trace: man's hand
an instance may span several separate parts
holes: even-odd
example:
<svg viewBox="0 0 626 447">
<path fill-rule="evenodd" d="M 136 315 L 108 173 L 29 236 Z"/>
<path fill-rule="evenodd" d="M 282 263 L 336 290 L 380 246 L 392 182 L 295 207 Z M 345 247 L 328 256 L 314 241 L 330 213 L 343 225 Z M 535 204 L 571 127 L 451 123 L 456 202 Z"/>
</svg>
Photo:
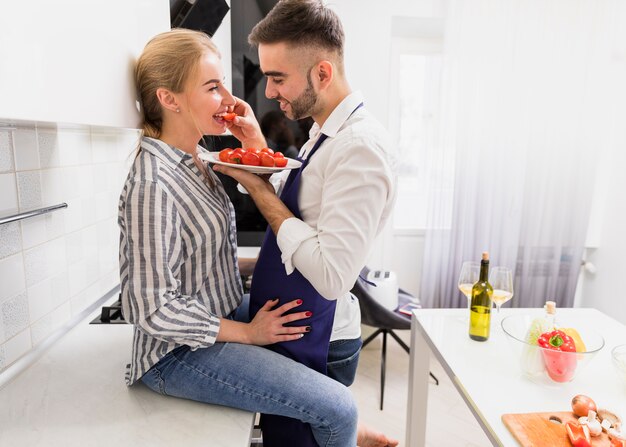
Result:
<svg viewBox="0 0 626 447">
<path fill-rule="evenodd" d="M 254 201 L 258 195 L 265 193 L 269 193 L 275 196 L 275 189 L 269 181 L 269 177 L 256 175 L 242 169 L 217 164 L 213 166 L 213 170 L 229 176 L 241 184 L 252 197 Z"/>
<path fill-rule="evenodd" d="M 233 135 L 242 143 L 242 147 L 247 148 L 251 147 L 261 149 L 267 145 L 265 138 L 262 133 L 258 122 L 250 106 L 244 101 L 235 97 L 236 103 L 232 110 L 238 115 L 234 120 L 226 123 L 227 126 Z"/>
<path fill-rule="evenodd" d="M 265 305 L 260 309 L 253 319 L 247 326 L 246 330 L 249 344 L 259 345 L 260 346 L 280 342 L 296 340 L 301 338 L 306 333 L 310 331 L 310 326 L 291 326 L 289 327 L 283 326 L 287 323 L 311 317 L 311 312 L 299 312 L 285 315 L 286 312 L 302 304 L 302 300 L 294 300 L 283 305 L 275 309 L 272 308 L 278 303 L 277 299 L 267 301 Z"/>
<path fill-rule="evenodd" d="M 248 192 L 255 203 L 258 209 L 270 226 L 274 234 L 278 234 L 279 228 L 285 220 L 295 216 L 276 195 L 274 188 L 270 182 L 268 177 L 256 175 L 238 168 L 233 168 L 223 165 L 214 165 L 213 169 L 217 172 L 230 176 L 241 184 Z"/>
</svg>

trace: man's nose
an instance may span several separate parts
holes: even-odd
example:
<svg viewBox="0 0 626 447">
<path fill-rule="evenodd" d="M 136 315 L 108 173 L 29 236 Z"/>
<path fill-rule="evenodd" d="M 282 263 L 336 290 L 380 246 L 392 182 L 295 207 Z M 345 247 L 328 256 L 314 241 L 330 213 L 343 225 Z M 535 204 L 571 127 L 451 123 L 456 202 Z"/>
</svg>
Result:
<svg viewBox="0 0 626 447">
<path fill-rule="evenodd" d="M 275 89 L 271 87 L 269 82 L 266 83 L 265 94 L 266 98 L 271 99 L 276 99 L 278 96 L 276 89 Z"/>
</svg>

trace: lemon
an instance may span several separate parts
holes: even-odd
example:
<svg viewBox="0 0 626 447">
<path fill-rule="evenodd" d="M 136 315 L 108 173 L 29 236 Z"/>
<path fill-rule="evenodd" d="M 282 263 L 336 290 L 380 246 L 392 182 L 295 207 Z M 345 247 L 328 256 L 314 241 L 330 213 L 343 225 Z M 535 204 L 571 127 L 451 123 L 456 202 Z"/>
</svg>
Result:
<svg viewBox="0 0 626 447">
<path fill-rule="evenodd" d="M 575 344 L 576 350 L 578 352 L 586 352 L 586 347 L 579 333 L 576 329 L 572 328 L 561 328 L 559 329 L 572 338 Z"/>
</svg>

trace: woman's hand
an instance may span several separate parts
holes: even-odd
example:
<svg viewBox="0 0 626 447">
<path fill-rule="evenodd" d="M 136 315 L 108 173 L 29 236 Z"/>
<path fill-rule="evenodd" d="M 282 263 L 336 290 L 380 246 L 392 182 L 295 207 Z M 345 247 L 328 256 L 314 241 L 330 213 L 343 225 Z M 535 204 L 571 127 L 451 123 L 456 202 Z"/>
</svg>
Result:
<svg viewBox="0 0 626 447">
<path fill-rule="evenodd" d="M 302 300 L 294 300 L 274 309 L 272 308 L 278 303 L 278 299 L 267 301 L 265 305 L 260 309 L 251 322 L 247 326 L 248 343 L 260 346 L 280 342 L 296 340 L 301 338 L 305 333 L 310 331 L 310 326 L 283 326 L 287 323 L 311 317 L 311 312 L 298 312 L 285 315 L 286 312 L 302 304 Z"/>
<path fill-rule="evenodd" d="M 267 146 L 265 138 L 262 133 L 258 122 L 250 106 L 244 101 L 236 97 L 235 98 L 236 103 L 232 110 L 238 115 L 232 122 L 227 122 L 227 126 L 233 135 L 242 143 L 242 147 L 247 148 L 251 147 L 259 149 Z"/>
</svg>

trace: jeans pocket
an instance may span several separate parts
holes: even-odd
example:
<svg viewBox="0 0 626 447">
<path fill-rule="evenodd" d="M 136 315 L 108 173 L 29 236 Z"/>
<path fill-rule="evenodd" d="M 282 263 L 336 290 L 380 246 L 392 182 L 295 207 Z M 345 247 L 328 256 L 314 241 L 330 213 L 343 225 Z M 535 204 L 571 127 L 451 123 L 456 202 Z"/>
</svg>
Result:
<svg viewBox="0 0 626 447">
<path fill-rule="evenodd" d="M 351 340 L 342 340 L 331 342 L 329 357 L 327 364 L 327 372 L 328 376 L 341 383 L 346 386 L 350 386 L 354 381 L 356 375 L 362 342 L 359 338 Z"/>
</svg>

